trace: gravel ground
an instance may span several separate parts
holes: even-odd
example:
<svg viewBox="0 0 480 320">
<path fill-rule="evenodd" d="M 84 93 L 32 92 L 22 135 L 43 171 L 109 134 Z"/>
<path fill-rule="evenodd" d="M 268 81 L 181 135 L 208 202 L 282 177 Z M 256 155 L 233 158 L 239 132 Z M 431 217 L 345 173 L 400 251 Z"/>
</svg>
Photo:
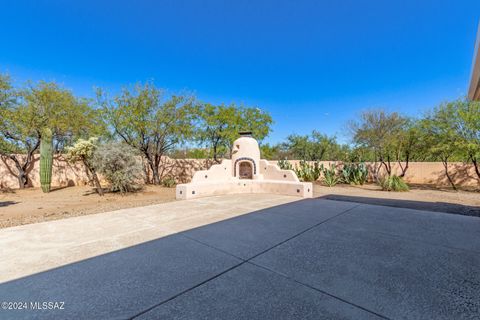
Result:
<svg viewBox="0 0 480 320">
<path fill-rule="evenodd" d="M 0 228 L 65 218 L 77 216 L 111 211 L 126 208 L 143 206 L 171 201 L 175 201 L 175 188 L 168 188 L 157 186 L 148 186 L 143 190 L 136 193 L 124 195 L 116 193 L 106 193 L 103 198 L 94 193 L 91 187 L 85 186 L 75 186 L 64 188 L 54 189 L 48 194 L 43 193 L 40 188 L 32 188 L 0 193 Z"/>
</svg>

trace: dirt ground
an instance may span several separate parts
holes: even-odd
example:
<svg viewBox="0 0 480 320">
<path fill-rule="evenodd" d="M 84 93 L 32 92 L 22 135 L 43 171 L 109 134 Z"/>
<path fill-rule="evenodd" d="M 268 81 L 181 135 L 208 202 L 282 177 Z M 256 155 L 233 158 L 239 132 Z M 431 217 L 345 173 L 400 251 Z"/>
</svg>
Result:
<svg viewBox="0 0 480 320">
<path fill-rule="evenodd" d="M 319 184 L 315 184 L 314 189 L 314 196 L 335 200 L 359 202 L 368 204 L 381 205 L 431 211 L 446 212 L 480 217 L 480 192 L 476 191 L 467 191 L 439 190 L 429 186 L 410 186 L 411 191 L 405 192 L 394 192 L 382 191 L 378 185 L 370 184 L 361 186 L 339 185 L 332 187 L 323 186 Z"/>
<path fill-rule="evenodd" d="M 55 189 L 46 195 L 38 188 L 0 192 L 0 228 L 84 215 L 111 211 L 119 209 L 149 205 L 175 200 L 175 188 L 168 188 L 157 186 L 147 186 L 143 191 L 132 194 L 124 195 L 113 193 L 108 193 L 103 197 L 99 197 L 90 187 L 84 186 L 71 187 Z M 417 187 L 408 192 L 389 192 L 381 191 L 379 187 L 375 185 L 356 186 L 340 185 L 333 187 L 326 187 L 315 183 L 314 196 L 335 200 L 349 201 L 398 207 L 403 207 L 424 210 L 447 212 L 468 215 L 480 216 L 480 193 L 476 192 L 439 190 L 426 187 Z"/>
<path fill-rule="evenodd" d="M 13 190 L 9 192 L 0 192 L 0 228 L 45 221 L 110 211 L 125 208 L 142 206 L 171 201 L 175 201 L 175 188 L 168 188 L 157 186 L 148 186 L 143 190 L 139 192 L 131 194 L 123 195 L 116 193 L 106 193 L 103 198 L 94 193 L 91 187 L 85 186 L 75 186 L 64 188 L 54 189 L 48 194 L 42 192 L 40 188 L 32 188 L 21 190 Z"/>
</svg>

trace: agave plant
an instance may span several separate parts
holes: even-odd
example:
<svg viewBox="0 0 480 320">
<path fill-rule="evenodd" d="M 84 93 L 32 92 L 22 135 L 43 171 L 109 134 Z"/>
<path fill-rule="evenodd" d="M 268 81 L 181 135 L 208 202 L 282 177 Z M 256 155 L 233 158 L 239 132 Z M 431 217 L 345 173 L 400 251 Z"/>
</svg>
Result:
<svg viewBox="0 0 480 320">
<path fill-rule="evenodd" d="M 336 185 L 340 180 L 340 179 L 337 174 L 336 165 L 334 164 L 330 164 L 329 168 L 324 167 L 323 164 L 320 167 L 323 177 L 323 183 L 329 187 L 332 187 Z"/>
<path fill-rule="evenodd" d="M 407 184 L 399 177 L 395 175 L 390 175 L 392 176 L 383 177 L 383 178 L 379 180 L 379 183 L 382 188 L 382 190 L 389 191 L 401 191 L 399 192 L 409 191 L 409 188 Z"/>
</svg>

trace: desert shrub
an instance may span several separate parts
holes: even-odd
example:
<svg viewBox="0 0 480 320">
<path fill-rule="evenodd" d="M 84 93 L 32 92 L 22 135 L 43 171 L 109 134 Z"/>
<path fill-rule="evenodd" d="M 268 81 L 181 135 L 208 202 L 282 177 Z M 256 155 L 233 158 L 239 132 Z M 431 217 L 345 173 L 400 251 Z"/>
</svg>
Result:
<svg viewBox="0 0 480 320">
<path fill-rule="evenodd" d="M 141 187 L 137 183 L 142 177 L 142 166 L 139 160 L 136 156 L 135 150 L 126 144 L 118 143 L 109 143 L 100 146 L 94 151 L 93 164 L 97 171 L 110 183 L 112 191 L 125 193 L 139 190 Z"/>
<path fill-rule="evenodd" d="M 322 175 L 322 181 L 326 186 L 331 187 L 335 186 L 339 181 L 340 183 L 340 179 L 337 174 L 335 164 L 330 164 L 329 168 L 327 168 L 322 164 L 320 168 Z"/>
<path fill-rule="evenodd" d="M 296 174 L 301 181 L 310 182 L 312 182 L 317 181 L 321 174 L 321 168 L 318 161 L 313 162 L 313 164 L 309 162 L 302 160 L 301 160 L 298 166 L 295 166 L 294 170 Z"/>
<path fill-rule="evenodd" d="M 382 190 L 389 191 L 396 191 L 398 192 L 409 191 L 409 188 L 407 184 L 399 177 L 395 175 L 390 175 L 392 176 L 387 176 L 380 179 L 379 182 L 380 187 L 381 186 Z"/>
<path fill-rule="evenodd" d="M 358 185 L 363 185 L 367 181 L 368 175 L 368 171 L 367 166 L 363 163 L 344 163 L 341 173 L 342 179 L 344 183 Z"/>
<path fill-rule="evenodd" d="M 175 186 L 176 184 L 176 182 L 174 178 L 170 177 L 167 177 L 162 180 L 162 186 L 169 188 L 171 188 Z"/>
<path fill-rule="evenodd" d="M 277 163 L 278 167 L 283 170 L 293 170 L 293 167 L 291 163 L 286 159 L 282 160 L 279 160 Z"/>
<path fill-rule="evenodd" d="M 98 138 L 92 137 L 87 140 L 80 139 L 72 146 L 66 148 L 66 160 L 71 163 L 79 161 L 83 163 L 90 177 L 91 181 L 94 185 L 98 194 L 103 196 L 103 191 L 100 184 L 93 161 L 94 153 L 98 145 Z"/>
</svg>

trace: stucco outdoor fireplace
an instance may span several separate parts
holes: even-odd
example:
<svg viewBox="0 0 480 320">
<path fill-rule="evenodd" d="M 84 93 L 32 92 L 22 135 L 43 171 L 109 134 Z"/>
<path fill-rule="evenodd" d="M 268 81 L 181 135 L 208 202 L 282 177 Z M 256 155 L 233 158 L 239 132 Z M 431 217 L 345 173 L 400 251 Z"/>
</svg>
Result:
<svg viewBox="0 0 480 320">
<path fill-rule="evenodd" d="M 207 170 L 197 171 L 193 177 L 191 183 L 177 185 L 176 190 L 176 199 L 189 199 L 224 194 L 251 193 L 268 193 L 297 196 L 307 198 L 311 198 L 313 194 L 312 183 L 300 182 L 294 171 L 290 170 L 281 170 L 277 165 L 271 164 L 266 160 L 260 158 L 260 150 L 257 141 L 252 137 L 250 132 L 240 132 L 240 138 L 234 141 L 232 151 L 232 156 L 230 160 L 223 160 L 221 164 L 215 164 Z"/>
</svg>

